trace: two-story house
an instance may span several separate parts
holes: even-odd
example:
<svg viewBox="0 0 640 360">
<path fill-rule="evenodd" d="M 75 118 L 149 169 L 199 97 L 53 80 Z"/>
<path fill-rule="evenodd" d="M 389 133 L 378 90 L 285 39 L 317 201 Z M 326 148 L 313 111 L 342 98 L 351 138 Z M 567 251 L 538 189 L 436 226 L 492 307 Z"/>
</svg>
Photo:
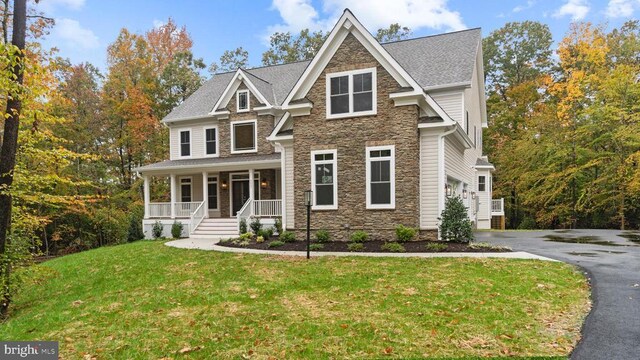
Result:
<svg viewBox="0 0 640 360">
<path fill-rule="evenodd" d="M 326 229 L 335 240 L 347 239 L 354 230 L 365 230 L 375 239 L 391 238 L 397 224 L 420 228 L 420 238 L 433 239 L 437 237 L 438 218 L 448 196 L 460 196 L 468 207 L 470 217 L 478 228 L 490 228 L 492 216 L 503 216 L 501 199 L 492 201 L 492 166 L 482 152 L 482 128 L 487 126 L 485 103 L 481 32 L 476 29 L 379 44 L 349 10 L 345 11 L 313 60 L 216 74 L 161 121 L 170 128 L 170 160 L 137 168 L 145 182 L 145 208 L 144 231 L 149 237 L 152 224 L 159 220 L 168 227 L 176 220 L 185 224 L 185 235 L 219 237 L 237 236 L 239 220 L 259 217 L 265 225 L 280 217 L 285 229 L 302 234 L 306 226 L 305 190 L 312 190 L 312 229 Z M 170 179 L 170 203 L 151 202 L 149 187 L 151 176 Z"/>
</svg>

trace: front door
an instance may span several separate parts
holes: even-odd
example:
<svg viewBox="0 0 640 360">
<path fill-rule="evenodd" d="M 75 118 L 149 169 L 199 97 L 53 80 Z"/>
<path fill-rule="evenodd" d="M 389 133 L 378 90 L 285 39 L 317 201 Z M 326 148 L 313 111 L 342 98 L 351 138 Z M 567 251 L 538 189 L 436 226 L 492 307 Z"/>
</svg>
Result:
<svg viewBox="0 0 640 360">
<path fill-rule="evenodd" d="M 233 181 L 232 188 L 232 208 L 233 212 L 232 213 L 234 217 L 249 198 L 250 194 L 249 189 L 249 180 L 242 180 L 238 181 Z"/>
</svg>

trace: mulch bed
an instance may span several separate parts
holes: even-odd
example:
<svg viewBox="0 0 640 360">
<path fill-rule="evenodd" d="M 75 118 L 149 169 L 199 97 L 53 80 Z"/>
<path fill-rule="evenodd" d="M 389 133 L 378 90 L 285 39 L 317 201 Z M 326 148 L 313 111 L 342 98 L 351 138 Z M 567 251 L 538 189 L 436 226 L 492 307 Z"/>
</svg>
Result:
<svg viewBox="0 0 640 360">
<path fill-rule="evenodd" d="M 461 252 L 511 252 L 511 250 L 503 248 L 499 249 L 481 248 L 471 248 L 468 244 L 428 241 L 411 241 L 402 243 L 407 253 Z M 216 244 L 222 246 L 236 248 L 287 251 L 306 251 L 306 241 L 298 241 L 287 243 L 277 247 L 269 247 L 269 243 L 273 240 L 256 243 L 254 239 L 247 244 L 234 243 L 233 240 Z M 327 242 L 322 249 L 316 251 L 329 252 L 349 252 L 348 246 L 350 242 Z M 382 250 L 380 247 L 386 243 L 382 241 L 367 241 L 363 243 L 364 248 L 362 252 L 390 253 L 390 251 Z M 426 246 L 433 243 L 444 244 L 446 248 L 439 251 L 433 251 Z"/>
</svg>

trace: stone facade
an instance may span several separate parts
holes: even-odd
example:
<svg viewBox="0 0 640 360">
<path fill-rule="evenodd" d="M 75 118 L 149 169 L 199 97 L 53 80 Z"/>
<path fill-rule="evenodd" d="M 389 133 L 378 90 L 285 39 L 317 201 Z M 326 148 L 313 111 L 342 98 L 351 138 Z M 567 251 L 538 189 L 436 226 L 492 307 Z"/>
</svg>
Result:
<svg viewBox="0 0 640 360">
<path fill-rule="evenodd" d="M 294 118 L 295 233 L 299 239 L 303 239 L 306 222 L 306 209 L 303 202 L 305 190 L 311 188 L 311 162 L 310 151 L 318 149 L 337 149 L 338 210 L 312 210 L 312 230 L 327 229 L 334 240 L 347 240 L 354 230 L 366 230 L 375 241 L 395 238 L 395 227 L 400 224 L 417 228 L 419 224 L 419 134 L 417 128 L 419 109 L 416 105 L 396 107 L 388 95 L 401 87 L 353 35 L 348 35 L 306 96 L 314 104 L 310 115 Z M 326 74 L 372 67 L 377 67 L 377 115 L 335 119 L 326 119 Z M 366 147 L 382 144 L 395 144 L 395 209 L 366 209 Z M 421 238 L 433 238 L 433 232 L 421 232 Z"/>
<path fill-rule="evenodd" d="M 231 188 L 232 188 L 230 180 L 230 172 L 220 172 L 219 175 L 219 186 L 218 184 L 220 203 L 220 215 L 223 219 L 231 216 L 230 205 Z M 260 187 L 260 199 L 264 200 L 269 199 L 276 199 L 276 186 L 275 177 L 276 169 L 262 169 L 260 170 L 256 170 L 255 179 L 259 181 L 263 179 L 267 181 L 267 186 L 264 188 Z M 223 189 L 221 185 L 223 182 L 227 184 L 227 188 Z M 232 173 L 243 172 L 241 171 L 235 171 Z M 259 172 L 259 178 L 257 173 L 257 172 Z"/>
</svg>

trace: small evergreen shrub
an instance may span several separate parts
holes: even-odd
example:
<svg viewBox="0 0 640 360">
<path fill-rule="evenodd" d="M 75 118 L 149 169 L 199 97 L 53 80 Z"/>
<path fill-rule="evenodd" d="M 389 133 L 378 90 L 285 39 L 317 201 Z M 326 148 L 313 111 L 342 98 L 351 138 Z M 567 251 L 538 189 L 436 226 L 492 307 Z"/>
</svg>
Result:
<svg viewBox="0 0 640 360">
<path fill-rule="evenodd" d="M 320 243 L 324 243 L 329 241 L 329 235 L 328 231 L 324 230 L 320 230 L 315 233 L 316 238 L 316 241 Z"/>
<path fill-rule="evenodd" d="M 348 251 L 352 252 L 356 252 L 363 251 L 364 249 L 364 245 L 361 243 L 351 243 L 347 245 L 347 247 Z"/>
<path fill-rule="evenodd" d="M 270 228 L 262 229 L 265 231 L 269 238 L 274 236 L 273 235 L 275 230 L 275 228 L 273 227 L 268 227 Z"/>
<path fill-rule="evenodd" d="M 257 236 L 256 241 L 256 243 L 263 243 L 265 240 L 266 239 L 262 236 Z"/>
<path fill-rule="evenodd" d="M 310 244 L 310 246 L 309 247 L 311 251 L 318 251 L 323 249 L 324 248 L 324 244 L 318 243 Z"/>
<path fill-rule="evenodd" d="M 135 210 L 131 212 L 129 224 L 128 234 L 127 238 L 129 242 L 133 242 L 144 238 L 144 233 L 142 227 L 142 221 L 144 216 L 142 212 Z"/>
<path fill-rule="evenodd" d="M 154 239 L 158 239 L 158 238 L 162 237 L 163 232 L 164 228 L 162 223 L 160 221 L 156 221 L 153 225 L 152 230 L 152 235 Z"/>
<path fill-rule="evenodd" d="M 283 241 L 275 240 L 273 241 L 271 241 L 268 245 L 269 248 L 279 247 L 284 245 L 285 243 Z"/>
<path fill-rule="evenodd" d="M 407 227 L 403 225 L 398 225 L 395 230 L 397 240 L 400 242 L 405 242 L 413 240 L 416 236 L 418 231 L 415 228 Z"/>
<path fill-rule="evenodd" d="M 171 229 L 171 234 L 173 238 L 178 239 L 181 237 L 184 226 L 181 222 L 175 221 L 173 222 Z"/>
<path fill-rule="evenodd" d="M 439 227 L 441 239 L 444 241 L 448 241 L 462 243 L 467 243 L 474 239 L 472 227 L 472 223 L 468 216 L 467 209 L 462 200 L 459 196 L 454 196 L 446 199 L 445 208 L 441 214 Z"/>
<path fill-rule="evenodd" d="M 241 219 L 239 225 L 239 229 L 241 234 L 247 233 L 247 224 L 246 219 Z"/>
<path fill-rule="evenodd" d="M 536 229 L 537 227 L 536 223 L 534 219 L 530 217 L 525 217 L 518 226 L 518 229 L 526 230 L 529 229 Z"/>
<path fill-rule="evenodd" d="M 386 251 L 398 253 L 406 252 L 406 250 L 402 244 L 395 242 L 389 242 L 381 246 L 381 250 Z"/>
<path fill-rule="evenodd" d="M 282 221 L 281 218 L 277 218 L 276 217 L 274 226 L 278 234 L 281 234 L 283 231 L 282 225 Z"/>
<path fill-rule="evenodd" d="M 295 235 L 293 232 L 285 231 L 280 235 L 280 241 L 288 243 L 290 242 L 294 242 L 295 240 Z"/>
<path fill-rule="evenodd" d="M 253 219 L 250 224 L 250 229 L 251 227 L 252 232 L 257 234 L 262 228 L 262 225 L 259 218 L 257 218 L 257 217 Z"/>
<path fill-rule="evenodd" d="M 361 230 L 358 230 L 351 234 L 350 238 L 352 242 L 357 243 L 362 243 L 368 240 L 368 235 L 365 231 Z"/>
<path fill-rule="evenodd" d="M 425 246 L 427 251 L 434 252 L 441 252 L 446 250 L 447 249 L 447 245 L 442 243 L 432 242 L 425 244 Z"/>
<path fill-rule="evenodd" d="M 271 232 L 266 229 L 260 229 L 256 234 L 256 235 L 265 239 L 265 240 L 269 240 L 271 236 L 272 232 Z"/>
</svg>

